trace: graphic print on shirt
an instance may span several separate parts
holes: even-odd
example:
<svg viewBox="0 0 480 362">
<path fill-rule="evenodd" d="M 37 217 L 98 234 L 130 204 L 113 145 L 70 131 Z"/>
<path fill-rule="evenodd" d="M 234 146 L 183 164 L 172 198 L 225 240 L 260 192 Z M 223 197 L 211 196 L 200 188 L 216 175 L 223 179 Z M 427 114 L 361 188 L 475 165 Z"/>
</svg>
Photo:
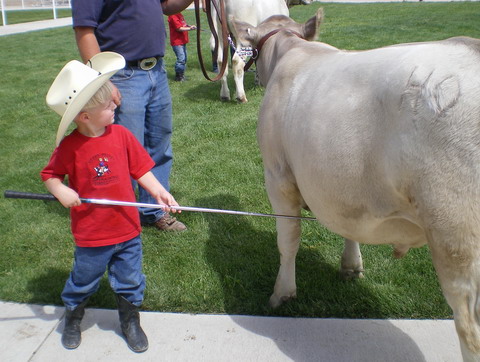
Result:
<svg viewBox="0 0 480 362">
<path fill-rule="evenodd" d="M 114 156 L 104 153 L 94 155 L 88 162 L 89 171 L 92 175 L 92 181 L 95 186 L 105 185 L 109 185 L 113 183 L 117 183 L 119 179 L 117 175 L 115 175 L 115 169 L 111 170 L 110 165 L 115 164 Z"/>
<path fill-rule="evenodd" d="M 105 157 L 104 159 L 100 158 L 99 159 L 99 163 L 97 167 L 93 167 L 97 174 L 97 177 L 101 177 L 105 175 L 106 173 L 110 173 L 111 172 L 108 167 L 108 158 Z"/>
</svg>

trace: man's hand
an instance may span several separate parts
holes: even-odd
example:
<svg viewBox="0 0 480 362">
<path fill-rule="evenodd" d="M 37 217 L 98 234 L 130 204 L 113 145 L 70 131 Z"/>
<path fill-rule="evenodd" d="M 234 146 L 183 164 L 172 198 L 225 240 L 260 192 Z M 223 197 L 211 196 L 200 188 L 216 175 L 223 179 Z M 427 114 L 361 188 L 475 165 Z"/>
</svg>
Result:
<svg viewBox="0 0 480 362">
<path fill-rule="evenodd" d="M 112 83 L 113 87 L 112 93 L 112 97 L 113 101 L 117 107 L 121 105 L 121 99 L 122 97 L 120 92 L 116 86 Z"/>
</svg>

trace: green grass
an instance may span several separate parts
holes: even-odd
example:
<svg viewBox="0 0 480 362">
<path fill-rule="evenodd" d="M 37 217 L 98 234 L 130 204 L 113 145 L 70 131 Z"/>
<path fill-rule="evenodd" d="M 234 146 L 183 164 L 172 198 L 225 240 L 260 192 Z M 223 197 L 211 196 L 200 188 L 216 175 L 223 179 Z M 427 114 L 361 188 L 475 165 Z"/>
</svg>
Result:
<svg viewBox="0 0 480 362">
<path fill-rule="evenodd" d="M 9 25 L 44 20 L 49 20 L 53 19 L 53 9 L 38 9 L 36 10 L 11 10 L 5 12 L 6 16 L 6 24 Z M 70 17 L 71 15 L 71 9 L 57 9 L 57 18 Z M 0 25 L 3 26 L 3 20 L 4 19 L 0 18 Z"/>
<path fill-rule="evenodd" d="M 426 247 L 412 250 L 402 260 L 394 260 L 390 246 L 362 246 L 366 278 L 355 282 L 343 282 L 337 273 L 343 240 L 314 222 L 303 222 L 302 242 L 297 259 L 298 298 L 274 311 L 266 306 L 272 292 L 279 264 L 274 219 L 183 212 L 180 217 L 190 230 L 180 234 L 162 234 L 149 227 L 144 230 L 144 271 L 148 278 L 144 309 L 177 312 L 355 318 L 451 318 L 452 314 L 443 297 Z M 197 62 L 195 37 L 192 32 L 186 83 L 173 83 L 174 54 L 168 46 L 165 60 L 171 81 L 171 90 L 174 102 L 174 167 L 171 179 L 173 193 L 181 205 L 263 212 L 271 212 L 264 186 L 261 158 L 256 142 L 256 120 L 264 89 L 255 87 L 252 72 L 246 75 L 245 86 L 249 103 L 219 102 L 219 83 L 206 82 L 201 73 Z M 56 74 L 67 61 L 79 58 L 72 29 L 67 27 L 0 38 L 2 81 L 0 85 L 0 166 L 0 188 L 34 192 L 46 192 L 38 175 L 52 153 L 59 117 L 45 106 L 45 95 Z M 0 300 L 61 305 L 60 294 L 72 264 L 73 244 L 69 228 L 68 212 L 58 203 L 0 198 Z M 321 30 L 321 39 L 335 46 L 348 49 L 363 49 L 403 42 L 440 39 L 457 35 L 480 37 L 480 3 L 476 2 L 456 3 L 336 4 L 316 4 L 291 9 L 291 17 L 302 22 L 311 17 L 319 6 L 325 7 L 326 21 Z M 115 308 L 114 298 L 105 278 L 100 289 L 91 299 L 90 307 Z M 205 58 L 209 60 L 208 33 L 202 33 Z M 194 22 L 193 12 L 187 11 L 186 17 L 189 24 Z"/>
</svg>

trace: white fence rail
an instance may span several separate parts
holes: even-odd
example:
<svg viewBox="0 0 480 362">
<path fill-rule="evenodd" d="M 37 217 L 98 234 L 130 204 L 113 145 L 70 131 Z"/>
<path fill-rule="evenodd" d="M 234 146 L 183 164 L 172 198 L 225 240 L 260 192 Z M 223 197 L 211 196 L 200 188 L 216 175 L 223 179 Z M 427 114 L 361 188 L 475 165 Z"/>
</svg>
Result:
<svg viewBox="0 0 480 362">
<path fill-rule="evenodd" d="M 52 18 L 57 20 L 57 8 L 71 8 L 71 0 L 0 0 L 1 10 L 3 25 L 4 26 L 8 25 L 7 11 L 14 10 L 24 10 L 47 9 L 52 9 Z"/>
</svg>

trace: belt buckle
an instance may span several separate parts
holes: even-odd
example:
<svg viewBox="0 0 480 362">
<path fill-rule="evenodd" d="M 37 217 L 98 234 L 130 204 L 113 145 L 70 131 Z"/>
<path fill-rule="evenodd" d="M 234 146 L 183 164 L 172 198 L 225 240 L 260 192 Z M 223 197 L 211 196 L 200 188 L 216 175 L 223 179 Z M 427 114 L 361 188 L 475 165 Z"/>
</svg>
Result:
<svg viewBox="0 0 480 362">
<path fill-rule="evenodd" d="M 141 60 L 138 64 L 141 69 L 146 71 L 150 70 L 156 66 L 157 62 L 157 58 L 155 57 L 149 57 L 151 58 L 146 58 Z"/>
</svg>

